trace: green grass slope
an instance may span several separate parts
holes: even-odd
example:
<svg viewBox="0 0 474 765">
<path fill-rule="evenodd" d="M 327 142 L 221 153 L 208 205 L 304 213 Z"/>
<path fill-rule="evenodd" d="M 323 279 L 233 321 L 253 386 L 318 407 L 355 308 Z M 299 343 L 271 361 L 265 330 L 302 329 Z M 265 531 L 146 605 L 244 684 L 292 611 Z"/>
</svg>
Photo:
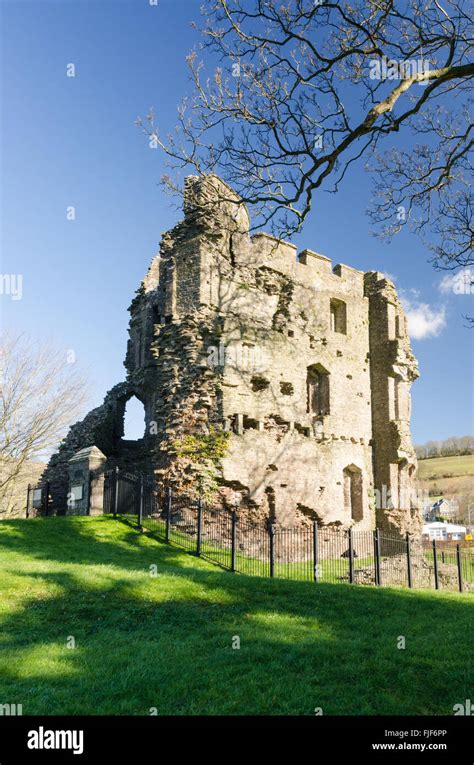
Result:
<svg viewBox="0 0 474 765">
<path fill-rule="evenodd" d="M 418 472 L 417 476 L 421 486 L 428 492 L 433 501 L 441 496 L 448 498 L 457 498 L 468 497 L 472 494 L 472 489 L 474 478 L 474 455 L 463 455 L 461 456 L 441 457 L 422 460 L 418 461 Z M 470 504 L 469 498 L 464 503 Z"/>
<path fill-rule="evenodd" d="M 418 463 L 418 478 L 421 480 L 429 480 L 450 477 L 454 477 L 470 475 L 474 475 L 474 455 L 461 455 L 463 456 L 442 457 L 420 460 Z"/>
<path fill-rule="evenodd" d="M 149 714 L 152 707 L 160 714 L 314 714 L 317 707 L 325 714 L 452 714 L 453 705 L 472 697 L 472 595 L 270 580 L 234 575 L 138 532 L 111 518 L 41 518 L 3 522 L 0 526 L 0 703 L 23 704 L 23 714 Z M 405 651 L 396 647 L 401 635 L 406 639 Z M 240 637 L 240 649 L 231 648 L 234 636 Z M 67 647 L 70 636 L 75 638 L 75 648 Z"/>
</svg>

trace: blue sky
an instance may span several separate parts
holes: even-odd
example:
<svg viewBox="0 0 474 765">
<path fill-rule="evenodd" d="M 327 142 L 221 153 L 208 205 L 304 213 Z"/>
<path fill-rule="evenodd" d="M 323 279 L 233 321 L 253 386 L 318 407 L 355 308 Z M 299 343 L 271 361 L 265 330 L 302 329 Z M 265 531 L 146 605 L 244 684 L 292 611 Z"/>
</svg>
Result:
<svg viewBox="0 0 474 765">
<path fill-rule="evenodd" d="M 158 246 L 161 234 L 176 223 L 181 214 L 158 184 L 165 167 L 160 150 L 153 150 L 133 122 L 154 106 L 162 133 L 173 129 L 178 101 L 191 90 L 184 58 L 200 40 L 190 23 L 199 17 L 199 0 L 158 0 L 157 7 L 146 0 L 72 0 L 27 2 L 2 0 L 2 158 L 1 217 L 2 273 L 23 275 L 21 301 L 2 294 L 0 302 L 3 326 L 21 330 L 73 352 L 92 382 L 92 405 L 100 404 L 106 391 L 124 378 L 123 360 L 127 341 L 128 305 Z M 428 262 L 429 250 L 406 230 L 388 246 L 370 236 L 366 212 L 371 182 L 360 165 L 349 174 L 339 194 L 320 194 L 302 234 L 294 241 L 302 250 L 305 246 L 360 269 L 385 271 L 393 276 L 409 307 L 414 348 L 422 375 L 413 387 L 412 431 L 416 442 L 473 432 L 472 384 L 474 330 L 467 329 L 462 315 L 473 313 L 472 296 L 456 294 Z M 66 77 L 66 66 L 73 62 L 77 76 Z M 75 206 L 76 220 L 67 220 L 66 209 Z"/>
</svg>

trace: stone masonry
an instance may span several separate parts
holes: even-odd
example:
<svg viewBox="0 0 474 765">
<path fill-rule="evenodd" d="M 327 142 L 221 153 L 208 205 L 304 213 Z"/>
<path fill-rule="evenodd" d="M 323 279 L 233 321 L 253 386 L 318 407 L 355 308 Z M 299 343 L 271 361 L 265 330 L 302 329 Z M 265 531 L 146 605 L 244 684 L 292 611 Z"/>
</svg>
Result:
<svg viewBox="0 0 474 765">
<path fill-rule="evenodd" d="M 106 466 L 142 470 L 180 491 L 194 494 L 204 472 L 211 483 L 213 502 L 224 507 L 237 500 L 249 517 L 267 518 L 285 527 L 312 522 L 364 529 L 379 528 L 396 533 L 419 532 L 420 520 L 413 493 L 416 459 L 410 436 L 410 386 L 419 374 L 411 349 L 404 314 L 393 284 L 379 272 L 364 273 L 345 265 L 332 266 L 330 259 L 308 249 L 297 255 L 296 247 L 262 232 L 250 236 L 248 211 L 234 192 L 216 176 L 186 178 L 184 197 L 184 220 L 163 236 L 159 254 L 155 256 L 132 302 L 126 361 L 127 379 L 109 392 L 103 404 L 74 426 L 46 470 L 56 507 L 66 502 L 68 462 L 78 450 L 95 445 L 106 458 Z M 124 408 L 133 395 L 145 405 L 145 436 L 137 442 L 123 441 Z"/>
</svg>

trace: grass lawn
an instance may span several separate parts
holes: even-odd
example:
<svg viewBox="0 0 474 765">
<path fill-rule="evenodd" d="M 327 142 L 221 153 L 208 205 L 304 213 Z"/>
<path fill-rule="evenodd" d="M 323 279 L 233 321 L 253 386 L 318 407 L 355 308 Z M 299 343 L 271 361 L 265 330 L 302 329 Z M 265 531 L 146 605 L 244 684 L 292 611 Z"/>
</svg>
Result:
<svg viewBox="0 0 474 765">
<path fill-rule="evenodd" d="M 308 536 L 307 543 L 303 549 L 306 551 L 306 559 L 296 562 L 280 562 L 276 560 L 274 566 L 274 576 L 278 578 L 291 579 L 303 581 L 314 581 L 314 566 L 312 542 L 308 543 Z M 235 568 L 238 573 L 266 577 L 270 576 L 269 550 L 267 545 L 260 558 L 256 558 L 236 552 L 235 561 Z M 321 581 L 338 583 L 342 579 L 349 579 L 349 562 L 347 558 L 340 557 L 331 559 L 322 559 L 318 566 L 319 570 L 318 577 Z M 231 548 L 230 541 L 225 545 L 219 547 L 208 540 L 204 533 L 201 547 L 202 557 L 227 569 L 231 569 Z M 169 536 L 170 542 L 183 549 L 194 552 L 196 548 L 196 535 L 171 527 Z M 164 542 L 165 538 L 165 520 L 153 518 L 143 518 L 143 526 Z M 356 568 L 374 567 L 374 556 L 360 557 L 356 556 L 355 561 Z M 122 515 L 123 519 L 136 526 L 137 522 L 137 515 Z"/>
<path fill-rule="evenodd" d="M 441 478 L 448 476 L 459 476 L 474 475 L 474 455 L 461 455 L 463 456 L 442 457 L 420 460 L 418 463 L 418 478 L 422 480 Z"/>
<path fill-rule="evenodd" d="M 464 594 L 274 580 L 235 575 L 137 532 L 119 520 L 72 517 L 5 521 L 0 524 L 0 703 L 23 704 L 23 714 L 148 714 L 153 706 L 161 714 L 312 714 L 320 706 L 325 714 L 452 714 L 454 704 L 473 698 L 472 649 L 473 597 Z M 398 636 L 405 636 L 406 650 L 397 649 Z M 233 636 L 240 636 L 240 650 L 232 649 Z M 68 649 L 68 637 L 73 636 L 77 647 Z M 157 576 L 150 576 L 150 566 L 157 566 Z"/>
<path fill-rule="evenodd" d="M 464 455 L 460 456 L 443 457 L 419 460 L 418 465 L 418 478 L 423 488 L 429 493 L 432 502 L 442 497 L 453 498 L 459 495 L 462 496 L 469 492 L 470 483 L 474 474 L 474 455 Z"/>
</svg>

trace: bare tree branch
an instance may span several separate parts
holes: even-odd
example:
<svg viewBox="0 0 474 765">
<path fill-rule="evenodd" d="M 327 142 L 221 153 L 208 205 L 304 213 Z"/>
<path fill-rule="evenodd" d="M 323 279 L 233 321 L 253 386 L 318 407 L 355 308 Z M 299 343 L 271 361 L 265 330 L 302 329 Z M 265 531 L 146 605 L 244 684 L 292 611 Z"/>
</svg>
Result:
<svg viewBox="0 0 474 765">
<path fill-rule="evenodd" d="M 379 234 L 388 238 L 401 229 L 400 208 L 406 209 L 405 221 L 422 235 L 429 234 L 437 267 L 472 264 L 472 224 L 469 188 L 472 182 L 471 135 L 473 22 L 467 0 L 409 0 L 402 5 L 390 0 L 346 0 L 336 3 L 319 0 L 207 0 L 203 8 L 201 61 L 196 51 L 188 57 L 193 89 L 191 97 L 181 103 L 175 134 L 160 137 L 153 111 L 138 124 L 167 155 L 171 172 L 163 179 L 169 189 L 177 189 L 179 172 L 193 170 L 198 174 L 217 173 L 235 189 L 249 207 L 256 228 L 268 224 L 276 236 L 288 236 L 301 228 L 320 190 L 336 191 L 352 166 L 363 159 L 374 174 L 375 192 L 369 212 Z"/>
</svg>

